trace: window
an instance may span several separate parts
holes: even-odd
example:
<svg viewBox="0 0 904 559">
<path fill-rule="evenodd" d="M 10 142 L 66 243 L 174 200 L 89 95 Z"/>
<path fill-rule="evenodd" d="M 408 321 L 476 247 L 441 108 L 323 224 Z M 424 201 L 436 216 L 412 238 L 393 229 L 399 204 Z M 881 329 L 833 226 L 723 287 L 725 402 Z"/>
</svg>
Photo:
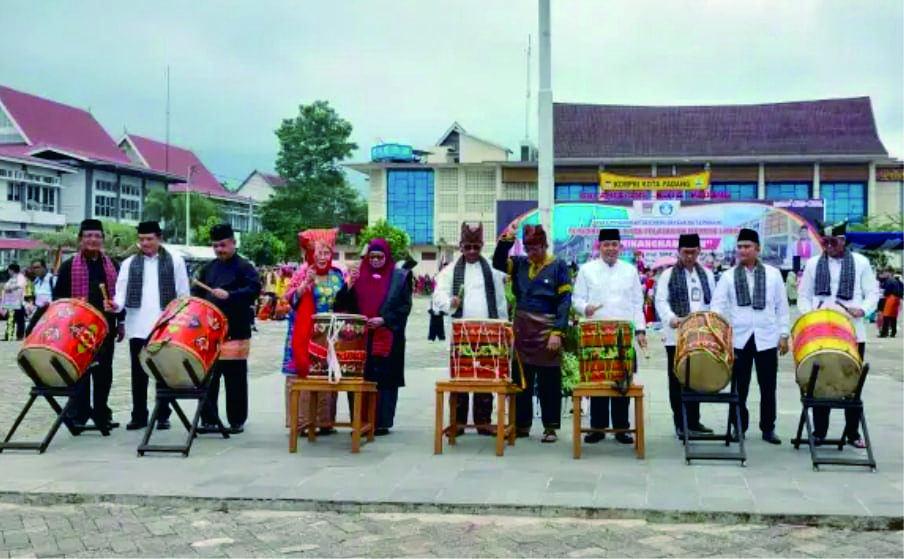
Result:
<svg viewBox="0 0 904 559">
<path fill-rule="evenodd" d="M 820 196 L 825 202 L 825 216 L 828 223 L 837 223 L 847 219 L 852 223 L 862 223 L 866 210 L 866 188 L 864 183 L 822 183 L 820 187 Z"/>
<path fill-rule="evenodd" d="M 100 180 L 95 180 L 95 190 L 102 192 L 109 192 L 116 193 L 116 186 L 114 182 L 110 181 Z"/>
<path fill-rule="evenodd" d="M 734 200 L 754 200 L 758 198 L 758 187 L 757 183 L 722 183 L 711 185 L 711 194 L 714 194 L 713 198 L 718 198 Z"/>
<path fill-rule="evenodd" d="M 121 199 L 121 208 L 120 215 L 121 219 L 139 221 L 141 214 L 141 204 L 139 200 L 125 199 Z"/>
<path fill-rule="evenodd" d="M 94 217 L 108 217 L 115 218 L 117 213 L 117 201 L 116 197 L 101 195 L 95 195 Z"/>
<path fill-rule="evenodd" d="M 27 185 L 26 196 L 27 205 L 26 209 L 47 212 L 56 212 L 56 192 L 54 188 Z"/>
<path fill-rule="evenodd" d="M 421 260 L 424 261 L 435 261 L 437 258 L 437 253 L 435 252 L 423 252 L 421 255 Z"/>
<path fill-rule="evenodd" d="M 503 200 L 538 200 L 538 188 L 536 183 L 503 183 Z"/>
<path fill-rule="evenodd" d="M 599 191 L 599 185 L 595 184 L 557 184 L 555 187 L 555 201 L 568 201 L 597 200 Z"/>
<path fill-rule="evenodd" d="M 411 238 L 412 244 L 434 244 L 434 174 L 432 170 L 389 170 L 387 178 L 387 220 L 389 224 L 404 229 Z"/>
<path fill-rule="evenodd" d="M 139 198 L 141 197 L 141 186 L 124 182 L 121 185 L 121 191 L 123 196 L 129 196 Z"/>
<path fill-rule="evenodd" d="M 14 182 L 9 182 L 8 185 L 8 192 L 7 197 L 8 201 L 21 201 L 21 195 L 22 187 L 24 187 L 24 183 Z"/>
<path fill-rule="evenodd" d="M 772 200 L 802 200 L 810 198 L 810 183 L 766 183 L 766 198 Z"/>
</svg>

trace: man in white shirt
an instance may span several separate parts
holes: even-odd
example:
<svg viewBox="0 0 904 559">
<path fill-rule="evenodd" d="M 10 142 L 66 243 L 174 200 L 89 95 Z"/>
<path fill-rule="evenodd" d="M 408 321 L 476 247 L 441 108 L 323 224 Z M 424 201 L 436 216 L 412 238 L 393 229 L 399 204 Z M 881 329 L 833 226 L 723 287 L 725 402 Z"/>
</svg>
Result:
<svg viewBox="0 0 904 559">
<path fill-rule="evenodd" d="M 779 269 L 764 264 L 758 259 L 760 248 L 758 232 L 743 228 L 739 233 L 737 243 L 737 265 L 721 275 L 712 303 L 712 310 L 722 315 L 732 325 L 735 353 L 733 375 L 736 380 L 741 409 L 742 431 L 746 433 L 749 418 L 746 403 L 754 363 L 760 392 L 760 428 L 763 440 L 775 445 L 782 444 L 774 432 L 776 417 L 776 392 L 778 356 L 789 352 L 789 308 L 783 280 Z M 744 434 L 734 433 L 733 438 L 737 440 Z M 730 417 L 735 417 L 732 408 Z"/>
<path fill-rule="evenodd" d="M 617 229 L 602 229 L 599 234 L 601 259 L 590 261 L 579 268 L 572 299 L 574 307 L 578 313 L 589 319 L 633 321 L 637 343 L 641 348 L 646 348 L 644 302 L 643 292 L 636 266 L 618 259 L 621 249 L 620 234 Z M 614 429 L 629 429 L 629 399 L 625 397 L 591 397 L 591 429 L 606 429 L 609 425 L 610 398 L 612 411 L 612 424 Z M 585 435 L 584 442 L 595 443 L 605 438 L 605 433 L 593 432 Z M 620 443 L 633 444 L 633 438 L 628 433 L 617 433 L 615 437 Z"/>
<path fill-rule="evenodd" d="M 868 259 L 845 248 L 846 223 L 825 227 L 822 232 L 825 251 L 822 255 L 811 258 L 806 263 L 798 294 L 798 309 L 803 314 L 819 308 L 830 307 L 843 311 L 853 322 L 858 342 L 859 355 L 863 360 L 865 353 L 866 331 L 865 315 L 876 308 L 880 295 L 877 279 Z M 842 438 L 852 445 L 861 448 L 866 447 L 859 434 L 860 412 L 855 409 L 845 409 L 846 425 Z M 819 444 L 825 438 L 828 430 L 830 409 L 813 409 L 814 436 Z"/>
<path fill-rule="evenodd" d="M 189 295 L 190 290 L 188 276 L 184 260 L 179 255 L 167 252 L 161 245 L 161 230 L 158 222 L 143 222 L 138 225 L 138 242 L 140 253 L 125 260 L 121 266 L 111 311 L 116 312 L 126 309 L 125 324 L 130 347 L 131 361 L 132 411 L 131 420 L 127 425 L 127 431 L 146 428 L 148 420 L 147 396 L 148 378 L 139 361 L 139 355 L 163 309 L 175 298 Z M 169 429 L 170 408 L 166 405 L 158 417 L 157 429 Z"/>
<path fill-rule="evenodd" d="M 25 318 L 24 297 L 27 284 L 27 279 L 17 263 L 11 263 L 7 270 L 10 277 L 3 288 L 3 307 L 9 311 L 11 317 L 8 321 L 7 338 L 11 340 L 14 334 L 17 340 L 23 340 L 25 333 Z"/>
<path fill-rule="evenodd" d="M 46 262 L 42 259 L 32 262 L 31 270 L 34 277 L 33 282 L 34 289 L 35 307 L 38 309 L 49 305 L 52 300 L 52 292 L 56 282 L 56 278 L 47 270 Z"/>
<path fill-rule="evenodd" d="M 693 312 L 709 310 L 715 288 L 713 274 L 698 263 L 700 251 L 700 239 L 698 234 L 680 234 L 678 245 L 678 261 L 676 265 L 665 270 L 659 278 L 655 290 L 655 307 L 664 327 L 670 402 L 676 434 L 679 438 L 683 438 L 683 424 L 681 406 L 681 387 L 674 369 L 674 363 L 676 352 L 676 331 L 681 320 Z M 688 402 L 686 406 L 689 431 L 706 434 L 713 432 L 700 423 L 699 402 Z"/>
<path fill-rule="evenodd" d="M 492 268 L 489 262 L 480 255 L 483 247 L 483 228 L 482 224 L 475 227 L 462 223 L 459 245 L 462 255 L 453 266 L 448 266 L 437 275 L 436 286 L 433 296 L 433 306 L 436 312 L 450 314 L 453 319 L 495 319 L 508 320 L 508 313 L 504 282 L 505 274 Z M 473 396 L 473 413 L 474 425 L 491 425 L 493 398 L 491 394 L 475 394 Z M 455 412 L 457 424 L 463 425 L 467 423 L 469 407 L 469 394 L 459 394 L 456 401 L 456 409 L 450 409 L 450 415 Z M 487 436 L 495 434 L 492 429 L 478 428 L 478 433 Z M 464 427 L 459 427 L 457 435 L 464 434 Z"/>
</svg>

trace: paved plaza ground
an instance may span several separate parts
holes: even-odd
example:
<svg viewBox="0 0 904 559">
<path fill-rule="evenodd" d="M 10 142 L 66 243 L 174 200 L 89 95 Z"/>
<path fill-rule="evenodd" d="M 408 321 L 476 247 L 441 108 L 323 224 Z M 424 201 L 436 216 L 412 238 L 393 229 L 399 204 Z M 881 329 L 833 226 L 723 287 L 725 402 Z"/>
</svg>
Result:
<svg viewBox="0 0 904 559">
<path fill-rule="evenodd" d="M 761 440 L 756 429 L 758 390 L 751 387 L 747 468 L 732 462 L 697 462 L 685 466 L 682 446 L 674 437 L 668 400 L 664 348 L 654 334 L 649 359 L 641 359 L 639 377 L 646 389 L 646 460 L 636 460 L 632 449 L 609 439 L 597 445 L 585 445 L 582 460 L 571 458 L 570 419 L 566 412 L 558 444 L 541 444 L 538 418 L 531 439 L 521 439 L 501 457 L 495 457 L 493 440 L 469 434 L 441 455 L 433 455 L 434 384 L 447 376 L 445 345 L 427 342 L 427 299 L 417 297 L 408 330 L 407 385 L 401 392 L 395 429 L 352 456 L 347 432 L 309 442 L 301 439 L 297 455 L 289 454 L 283 407 L 283 377 L 279 374 L 286 323 L 259 323 L 250 364 L 250 417 L 244 433 L 225 440 L 210 434 L 198 438 L 188 459 L 173 455 L 135 456 L 141 433 L 117 429 L 107 439 L 94 432 L 73 437 L 63 428 L 45 454 L 9 450 L 0 454 L 0 494 L 9 505 L 106 500 L 125 506 L 129 499 L 148 498 L 151 508 L 164 498 L 209 498 L 220 503 L 251 501 L 262 507 L 291 508 L 285 522 L 313 521 L 332 509 L 377 512 L 445 512 L 534 516 L 653 519 L 712 520 L 720 518 L 748 519 L 770 525 L 778 520 L 840 527 L 900 529 L 904 499 L 902 436 L 902 339 L 876 339 L 872 330 L 866 356 L 873 367 L 863 393 L 878 469 L 826 466 L 814 473 L 806 447 L 796 451 L 787 443 L 796 429 L 800 408 L 791 355 L 781 358 L 778 387 L 778 433 L 784 444 L 776 447 Z M 18 343 L 0 343 L 0 360 L 6 373 L 0 396 L 0 434 L 5 433 L 25 401 L 30 381 L 14 364 Z M 130 397 L 127 345 L 117 346 L 111 406 L 123 427 L 129 419 Z M 416 524 L 425 542 L 438 522 L 452 530 L 484 531 L 487 520 L 402 520 L 374 517 L 373 522 Z M 762 555 L 780 555 L 796 549 L 779 529 L 767 527 L 751 529 L 779 547 L 761 547 Z M 17 438 L 41 436 L 53 416 L 41 402 Z M 725 406 L 703 405 L 703 422 L 714 428 L 725 428 Z M 816 555 L 843 549 L 809 535 Z M 644 524 L 645 538 L 666 543 L 672 535 Z M 155 443 L 184 438 L 184 431 L 174 423 L 174 430 L 155 436 Z M 678 554 L 698 554 L 694 543 L 673 542 Z M 497 553 L 522 555 L 515 540 L 495 549 Z M 616 542 L 600 555 L 629 553 Z M 512 520 L 551 529 L 548 520 Z M 833 413 L 832 430 L 840 432 L 843 414 Z M 41 516 L 43 509 L 28 509 L 12 517 Z M 192 514 L 173 504 L 172 518 Z M 218 527 L 218 516 L 202 512 L 203 519 Z M 420 554 L 417 547 L 396 554 Z M 348 415 L 341 398 L 339 417 Z M 852 455 L 861 451 L 848 447 L 841 452 Z M 737 538 L 752 533 L 738 528 Z M 578 553 L 581 542 L 567 548 Z"/>
</svg>

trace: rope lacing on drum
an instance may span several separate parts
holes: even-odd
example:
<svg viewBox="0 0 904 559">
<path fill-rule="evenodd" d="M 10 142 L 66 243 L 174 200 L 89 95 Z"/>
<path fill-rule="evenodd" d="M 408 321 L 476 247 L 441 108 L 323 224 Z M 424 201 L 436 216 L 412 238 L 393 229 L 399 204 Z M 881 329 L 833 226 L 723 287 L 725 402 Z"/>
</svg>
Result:
<svg viewBox="0 0 904 559">
<path fill-rule="evenodd" d="M 327 333 L 327 374 L 329 383 L 339 383 L 342 379 L 341 363 L 339 361 L 335 345 L 345 323 L 339 321 L 335 315 L 331 315 Z"/>
</svg>

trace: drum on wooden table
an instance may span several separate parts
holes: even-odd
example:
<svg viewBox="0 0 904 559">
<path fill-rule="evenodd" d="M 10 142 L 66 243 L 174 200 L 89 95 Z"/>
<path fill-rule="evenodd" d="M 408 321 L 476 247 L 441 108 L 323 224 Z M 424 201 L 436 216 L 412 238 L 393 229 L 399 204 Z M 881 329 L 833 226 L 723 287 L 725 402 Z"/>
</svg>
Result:
<svg viewBox="0 0 904 559">
<path fill-rule="evenodd" d="M 674 372 L 683 387 L 692 391 L 711 393 L 719 392 L 731 382 L 734 357 L 732 328 L 718 313 L 707 311 L 698 311 L 690 314 L 679 324 L 676 335 L 677 341 Z M 688 380 L 687 367 L 690 368 Z M 689 380 L 689 385 L 684 384 Z"/>
<path fill-rule="evenodd" d="M 610 382 L 624 384 L 629 382 L 636 369 L 636 355 L 634 347 L 634 327 L 631 321 L 598 320 L 584 320 L 578 324 L 578 358 L 582 382 Z"/>
<path fill-rule="evenodd" d="M 452 329 L 452 342 L 450 350 L 450 374 L 451 378 L 496 380 L 498 379 L 511 379 L 511 364 L 513 352 L 513 332 L 511 322 L 499 319 L 455 319 L 451 321 Z"/>
<path fill-rule="evenodd" d="M 30 334 L 25 340 L 18 355 L 29 363 L 41 381 L 45 385 L 53 387 L 66 387 L 78 380 L 93 362 L 109 331 L 107 320 L 101 312 L 89 304 L 77 299 L 61 299 L 51 303 Z M 62 378 L 51 363 L 55 356 L 69 378 Z"/>
<path fill-rule="evenodd" d="M 153 327 L 146 346 L 141 350 L 139 359 L 146 373 L 154 379 L 149 364 L 153 364 L 169 388 L 179 389 L 196 388 L 203 385 L 219 355 L 228 332 L 228 325 L 225 315 L 212 303 L 196 297 L 183 297 L 171 301 Z M 186 360 L 195 378 L 188 373 L 185 366 Z"/>
<path fill-rule="evenodd" d="M 796 365 L 796 378 L 801 390 L 807 390 L 814 365 L 819 364 L 819 372 L 813 395 L 815 398 L 832 399 L 840 399 L 854 394 L 858 385 L 862 369 L 862 361 L 859 355 L 855 328 L 852 322 L 844 313 L 830 309 L 820 309 L 806 313 L 797 319 L 791 330 L 794 360 Z"/>
<path fill-rule="evenodd" d="M 335 350 L 335 357 L 342 378 L 363 378 L 367 355 L 367 317 L 362 315 L 335 313 L 320 313 L 312 315 L 312 331 L 309 346 L 309 376 L 330 376 L 330 352 Z"/>
</svg>

